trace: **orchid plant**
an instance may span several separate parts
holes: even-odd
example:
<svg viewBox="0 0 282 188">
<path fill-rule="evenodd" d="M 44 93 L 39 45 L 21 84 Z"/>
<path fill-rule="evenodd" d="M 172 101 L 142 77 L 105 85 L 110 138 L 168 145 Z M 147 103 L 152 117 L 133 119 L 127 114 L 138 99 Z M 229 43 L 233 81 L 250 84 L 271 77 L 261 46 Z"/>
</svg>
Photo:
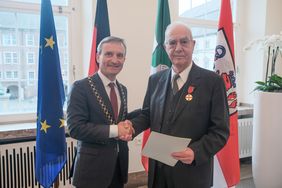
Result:
<svg viewBox="0 0 282 188">
<path fill-rule="evenodd" d="M 257 83 L 258 85 L 254 90 L 266 91 L 273 92 L 282 92 L 282 77 L 277 75 L 275 72 L 276 62 L 279 55 L 282 57 L 282 33 L 281 31 L 280 35 L 276 35 L 266 36 L 264 37 L 251 42 L 245 48 L 245 50 L 248 50 L 255 46 L 257 46 L 258 49 L 262 49 L 266 51 L 267 53 L 267 65 L 265 77 L 265 81 L 256 81 L 256 85 Z"/>
</svg>

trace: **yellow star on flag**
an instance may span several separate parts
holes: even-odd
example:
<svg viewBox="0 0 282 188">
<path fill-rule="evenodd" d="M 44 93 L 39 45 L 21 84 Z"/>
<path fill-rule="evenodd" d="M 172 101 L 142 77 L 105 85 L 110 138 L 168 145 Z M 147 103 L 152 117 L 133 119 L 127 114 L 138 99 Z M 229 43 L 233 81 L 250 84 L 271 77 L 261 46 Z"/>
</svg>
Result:
<svg viewBox="0 0 282 188">
<path fill-rule="evenodd" d="M 51 127 L 51 126 L 47 124 L 46 119 L 43 123 L 42 121 L 41 124 L 42 126 L 40 130 L 42 130 L 46 133 L 47 133 L 47 129 Z"/>
<path fill-rule="evenodd" d="M 52 36 L 48 39 L 49 38 L 45 38 L 46 43 L 45 48 L 49 46 L 50 46 L 50 47 L 53 51 L 53 47 L 55 43 L 54 39 L 53 41 L 53 36 Z"/>
<path fill-rule="evenodd" d="M 60 119 L 61 124 L 59 128 L 61 128 L 65 126 L 65 120 L 64 119 Z"/>
</svg>

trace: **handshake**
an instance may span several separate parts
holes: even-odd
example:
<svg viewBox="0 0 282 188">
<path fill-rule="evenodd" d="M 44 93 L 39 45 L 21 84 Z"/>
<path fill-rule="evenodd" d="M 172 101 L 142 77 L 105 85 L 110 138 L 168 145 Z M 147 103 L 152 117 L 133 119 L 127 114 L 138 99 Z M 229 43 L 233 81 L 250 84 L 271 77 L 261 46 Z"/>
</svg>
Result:
<svg viewBox="0 0 282 188">
<path fill-rule="evenodd" d="M 126 121 L 119 122 L 117 126 L 118 126 L 118 138 L 124 141 L 128 141 L 132 140 L 132 135 L 135 134 L 135 131 L 132 125 L 131 121 L 128 120 L 124 120 Z"/>
</svg>

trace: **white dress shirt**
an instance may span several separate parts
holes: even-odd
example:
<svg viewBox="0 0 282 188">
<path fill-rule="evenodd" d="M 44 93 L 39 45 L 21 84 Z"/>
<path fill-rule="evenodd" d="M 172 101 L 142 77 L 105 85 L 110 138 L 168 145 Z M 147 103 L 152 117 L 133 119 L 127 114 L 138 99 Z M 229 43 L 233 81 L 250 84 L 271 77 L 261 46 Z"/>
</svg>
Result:
<svg viewBox="0 0 282 188">
<path fill-rule="evenodd" d="M 118 108 L 118 114 L 119 114 L 121 103 L 121 101 L 119 91 L 117 87 L 116 80 L 113 81 L 109 80 L 99 69 L 98 74 L 101 79 L 105 89 L 110 100 L 110 88 L 109 83 L 111 83 L 111 82 L 115 84 L 115 91 L 117 96 Z M 109 138 L 113 138 L 118 137 L 118 129 L 117 125 L 110 125 L 110 127 Z"/>
<path fill-rule="evenodd" d="M 179 74 L 180 77 L 177 80 L 178 89 L 180 90 L 186 82 L 188 78 L 190 71 L 192 67 L 193 62 L 191 62 L 191 64 L 180 73 Z M 172 69 L 171 74 L 171 87 L 173 84 L 173 79 L 175 74 L 177 74 L 172 68 L 171 71 Z"/>
</svg>

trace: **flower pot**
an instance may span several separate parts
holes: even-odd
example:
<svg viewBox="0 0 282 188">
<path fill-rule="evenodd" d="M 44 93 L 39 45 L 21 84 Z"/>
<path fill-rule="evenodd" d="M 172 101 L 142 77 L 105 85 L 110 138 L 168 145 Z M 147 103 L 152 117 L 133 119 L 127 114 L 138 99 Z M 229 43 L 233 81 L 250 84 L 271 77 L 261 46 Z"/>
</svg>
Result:
<svg viewBox="0 0 282 188">
<path fill-rule="evenodd" d="M 252 168 L 254 181 L 257 188 L 282 188 L 282 115 L 281 111 L 282 107 L 282 93 L 266 92 L 255 92 L 254 113 L 254 124 L 253 131 L 252 154 Z"/>
</svg>

